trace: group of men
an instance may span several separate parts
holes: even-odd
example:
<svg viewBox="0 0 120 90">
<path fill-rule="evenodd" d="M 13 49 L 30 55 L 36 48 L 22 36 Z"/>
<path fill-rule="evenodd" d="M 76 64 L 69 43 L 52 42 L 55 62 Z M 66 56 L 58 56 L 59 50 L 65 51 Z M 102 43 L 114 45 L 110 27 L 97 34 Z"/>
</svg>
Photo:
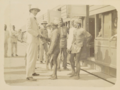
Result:
<svg viewBox="0 0 120 90">
<path fill-rule="evenodd" d="M 5 25 L 4 28 L 4 56 L 7 57 L 8 55 L 8 47 L 9 41 L 10 39 L 11 49 L 11 55 L 12 57 L 17 56 L 18 56 L 17 53 L 17 41 L 23 42 L 22 41 L 21 39 L 20 41 L 22 31 L 21 30 L 21 29 L 17 31 L 15 30 L 15 26 L 13 25 L 11 30 L 10 32 L 7 28 L 7 25 Z M 20 37 L 20 38 L 19 39 L 19 37 Z"/>
<path fill-rule="evenodd" d="M 31 7 L 31 9 L 29 10 L 31 14 L 29 18 L 28 17 L 27 28 L 27 42 L 28 44 L 27 49 L 27 53 L 26 61 L 27 59 L 26 70 L 26 79 L 31 81 L 35 81 L 37 80 L 33 78 L 33 76 L 37 76 L 40 74 L 35 73 L 35 69 L 36 61 L 38 58 L 39 55 L 40 62 L 43 63 L 43 55 L 45 50 L 45 57 L 46 65 L 46 69 L 50 69 L 49 68 L 48 66 L 50 62 L 51 68 L 53 67 L 53 74 L 51 75 L 51 79 L 57 79 L 57 70 L 60 70 L 60 63 L 63 59 L 63 67 L 65 70 L 68 70 L 67 65 L 67 60 L 69 60 L 71 65 L 72 71 L 70 74 L 70 77 L 75 77 L 75 79 L 79 79 L 80 69 L 80 60 L 82 59 L 86 59 L 86 55 L 87 56 L 85 51 L 87 51 L 86 48 L 91 36 L 88 32 L 81 27 L 81 19 L 75 19 L 71 28 L 67 28 L 63 22 L 62 19 L 56 18 L 49 24 L 47 26 L 47 22 L 45 21 L 44 20 L 41 24 L 41 27 L 39 27 L 39 25 L 37 22 L 36 16 L 40 9 L 36 7 Z M 40 51 L 38 54 L 38 48 L 39 46 Z M 59 55 L 59 59 L 58 57 Z M 39 54 L 40 53 L 40 56 Z M 62 57 L 63 55 L 63 58 Z"/>
</svg>

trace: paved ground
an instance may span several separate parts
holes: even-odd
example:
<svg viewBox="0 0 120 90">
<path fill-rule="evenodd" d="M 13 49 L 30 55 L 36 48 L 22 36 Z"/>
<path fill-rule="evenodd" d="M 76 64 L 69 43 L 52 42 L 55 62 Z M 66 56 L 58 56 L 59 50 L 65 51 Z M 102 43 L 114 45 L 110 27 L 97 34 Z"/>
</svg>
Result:
<svg viewBox="0 0 120 90">
<path fill-rule="evenodd" d="M 37 67 L 36 72 L 40 74 L 40 76 L 35 77 L 33 77 L 37 79 L 37 81 L 31 82 L 26 80 L 25 75 L 25 64 L 24 57 L 23 57 L 25 53 L 26 48 L 26 44 L 18 43 L 18 53 L 19 57 L 17 57 L 11 58 L 10 55 L 10 43 L 9 46 L 9 54 L 8 52 L 9 57 L 5 58 L 4 63 L 5 61 L 4 66 L 4 70 L 5 82 L 10 85 L 19 86 L 71 86 L 88 87 L 107 87 L 112 86 L 112 84 L 105 81 L 99 78 L 89 74 L 83 71 L 81 71 L 81 76 L 80 74 L 81 79 L 79 80 L 74 80 L 74 78 L 70 78 L 67 74 L 71 72 L 69 71 L 64 71 L 58 72 L 58 79 L 56 80 L 50 80 L 50 76 L 52 73 L 52 71 L 49 71 L 45 69 L 45 64 L 40 64 L 37 60 L 36 67 Z M 68 64 L 68 68 L 70 69 L 70 67 Z M 84 68 L 85 70 L 85 67 L 81 67 Z"/>
<path fill-rule="evenodd" d="M 102 86 L 108 87 L 113 85 L 101 79 L 87 73 L 83 71 L 81 71 L 81 77 L 80 75 L 81 79 L 79 80 L 74 80 L 74 78 L 70 78 L 67 74 L 71 72 L 69 71 L 59 71 L 58 74 L 58 79 L 56 80 L 50 80 L 50 76 L 52 73 L 52 71 L 49 71 L 45 69 L 45 64 L 40 64 L 37 60 L 36 67 L 37 67 L 36 72 L 40 74 L 40 76 L 35 77 L 33 77 L 37 79 L 37 81 L 31 82 L 32 81 L 27 81 L 25 78 L 25 63 L 23 58 L 21 57 L 17 57 L 19 58 L 13 57 L 15 58 L 5 58 L 5 63 L 4 67 L 5 71 L 4 72 L 5 76 L 5 80 L 7 84 L 12 85 L 21 86 L 25 85 L 24 86 L 28 85 L 37 86 L 79 86 L 84 87 L 82 86 L 87 87 L 104 87 Z M 70 67 L 68 64 L 68 68 L 70 69 Z"/>
</svg>

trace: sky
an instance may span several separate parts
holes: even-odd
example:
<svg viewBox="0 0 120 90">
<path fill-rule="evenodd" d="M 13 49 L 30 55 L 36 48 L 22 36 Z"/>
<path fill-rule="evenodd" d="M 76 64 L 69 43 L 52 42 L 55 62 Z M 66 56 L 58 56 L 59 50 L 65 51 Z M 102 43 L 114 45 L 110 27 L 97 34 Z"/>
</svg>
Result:
<svg viewBox="0 0 120 90">
<path fill-rule="evenodd" d="M 41 10 L 40 13 L 38 13 L 37 17 L 47 12 L 48 9 L 51 9 L 57 6 L 58 6 L 58 4 L 47 2 L 46 4 L 45 0 L 44 1 L 42 0 L 10 0 L 9 5 L 7 9 L 5 14 L 7 14 L 4 16 L 8 17 L 5 19 L 9 19 L 7 18 L 10 17 L 11 25 L 15 25 L 17 30 L 19 29 L 26 24 L 26 21 L 29 15 L 29 4 L 34 5 L 35 5 Z M 11 10 L 10 11 L 10 12 L 7 11 Z"/>
</svg>

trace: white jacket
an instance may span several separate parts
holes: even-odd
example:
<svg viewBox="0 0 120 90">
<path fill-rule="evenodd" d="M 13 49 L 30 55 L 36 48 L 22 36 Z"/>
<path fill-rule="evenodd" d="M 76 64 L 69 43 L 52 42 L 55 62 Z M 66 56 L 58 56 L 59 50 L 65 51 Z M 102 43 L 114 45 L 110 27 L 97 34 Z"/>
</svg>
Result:
<svg viewBox="0 0 120 90">
<path fill-rule="evenodd" d="M 39 38 L 37 37 L 39 33 L 39 24 L 38 24 L 36 19 L 35 19 L 33 14 L 31 14 L 31 15 L 28 19 L 27 26 L 26 24 L 27 37 L 27 43 L 37 43 L 38 45 L 39 41 Z"/>
</svg>

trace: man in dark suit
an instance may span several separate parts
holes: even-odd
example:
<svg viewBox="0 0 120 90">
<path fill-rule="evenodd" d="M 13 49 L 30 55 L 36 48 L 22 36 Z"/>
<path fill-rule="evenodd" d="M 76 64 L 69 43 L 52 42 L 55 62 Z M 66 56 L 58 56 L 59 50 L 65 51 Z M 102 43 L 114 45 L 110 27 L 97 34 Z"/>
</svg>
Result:
<svg viewBox="0 0 120 90">
<path fill-rule="evenodd" d="M 59 25 L 60 33 L 60 58 L 58 60 L 58 70 L 60 70 L 60 63 L 62 59 L 63 61 L 63 68 L 64 70 L 68 70 L 67 65 L 67 36 L 69 28 L 68 29 L 65 25 L 65 22 L 64 24 L 62 18 L 61 21 Z M 63 59 L 62 57 L 63 54 Z"/>
</svg>

